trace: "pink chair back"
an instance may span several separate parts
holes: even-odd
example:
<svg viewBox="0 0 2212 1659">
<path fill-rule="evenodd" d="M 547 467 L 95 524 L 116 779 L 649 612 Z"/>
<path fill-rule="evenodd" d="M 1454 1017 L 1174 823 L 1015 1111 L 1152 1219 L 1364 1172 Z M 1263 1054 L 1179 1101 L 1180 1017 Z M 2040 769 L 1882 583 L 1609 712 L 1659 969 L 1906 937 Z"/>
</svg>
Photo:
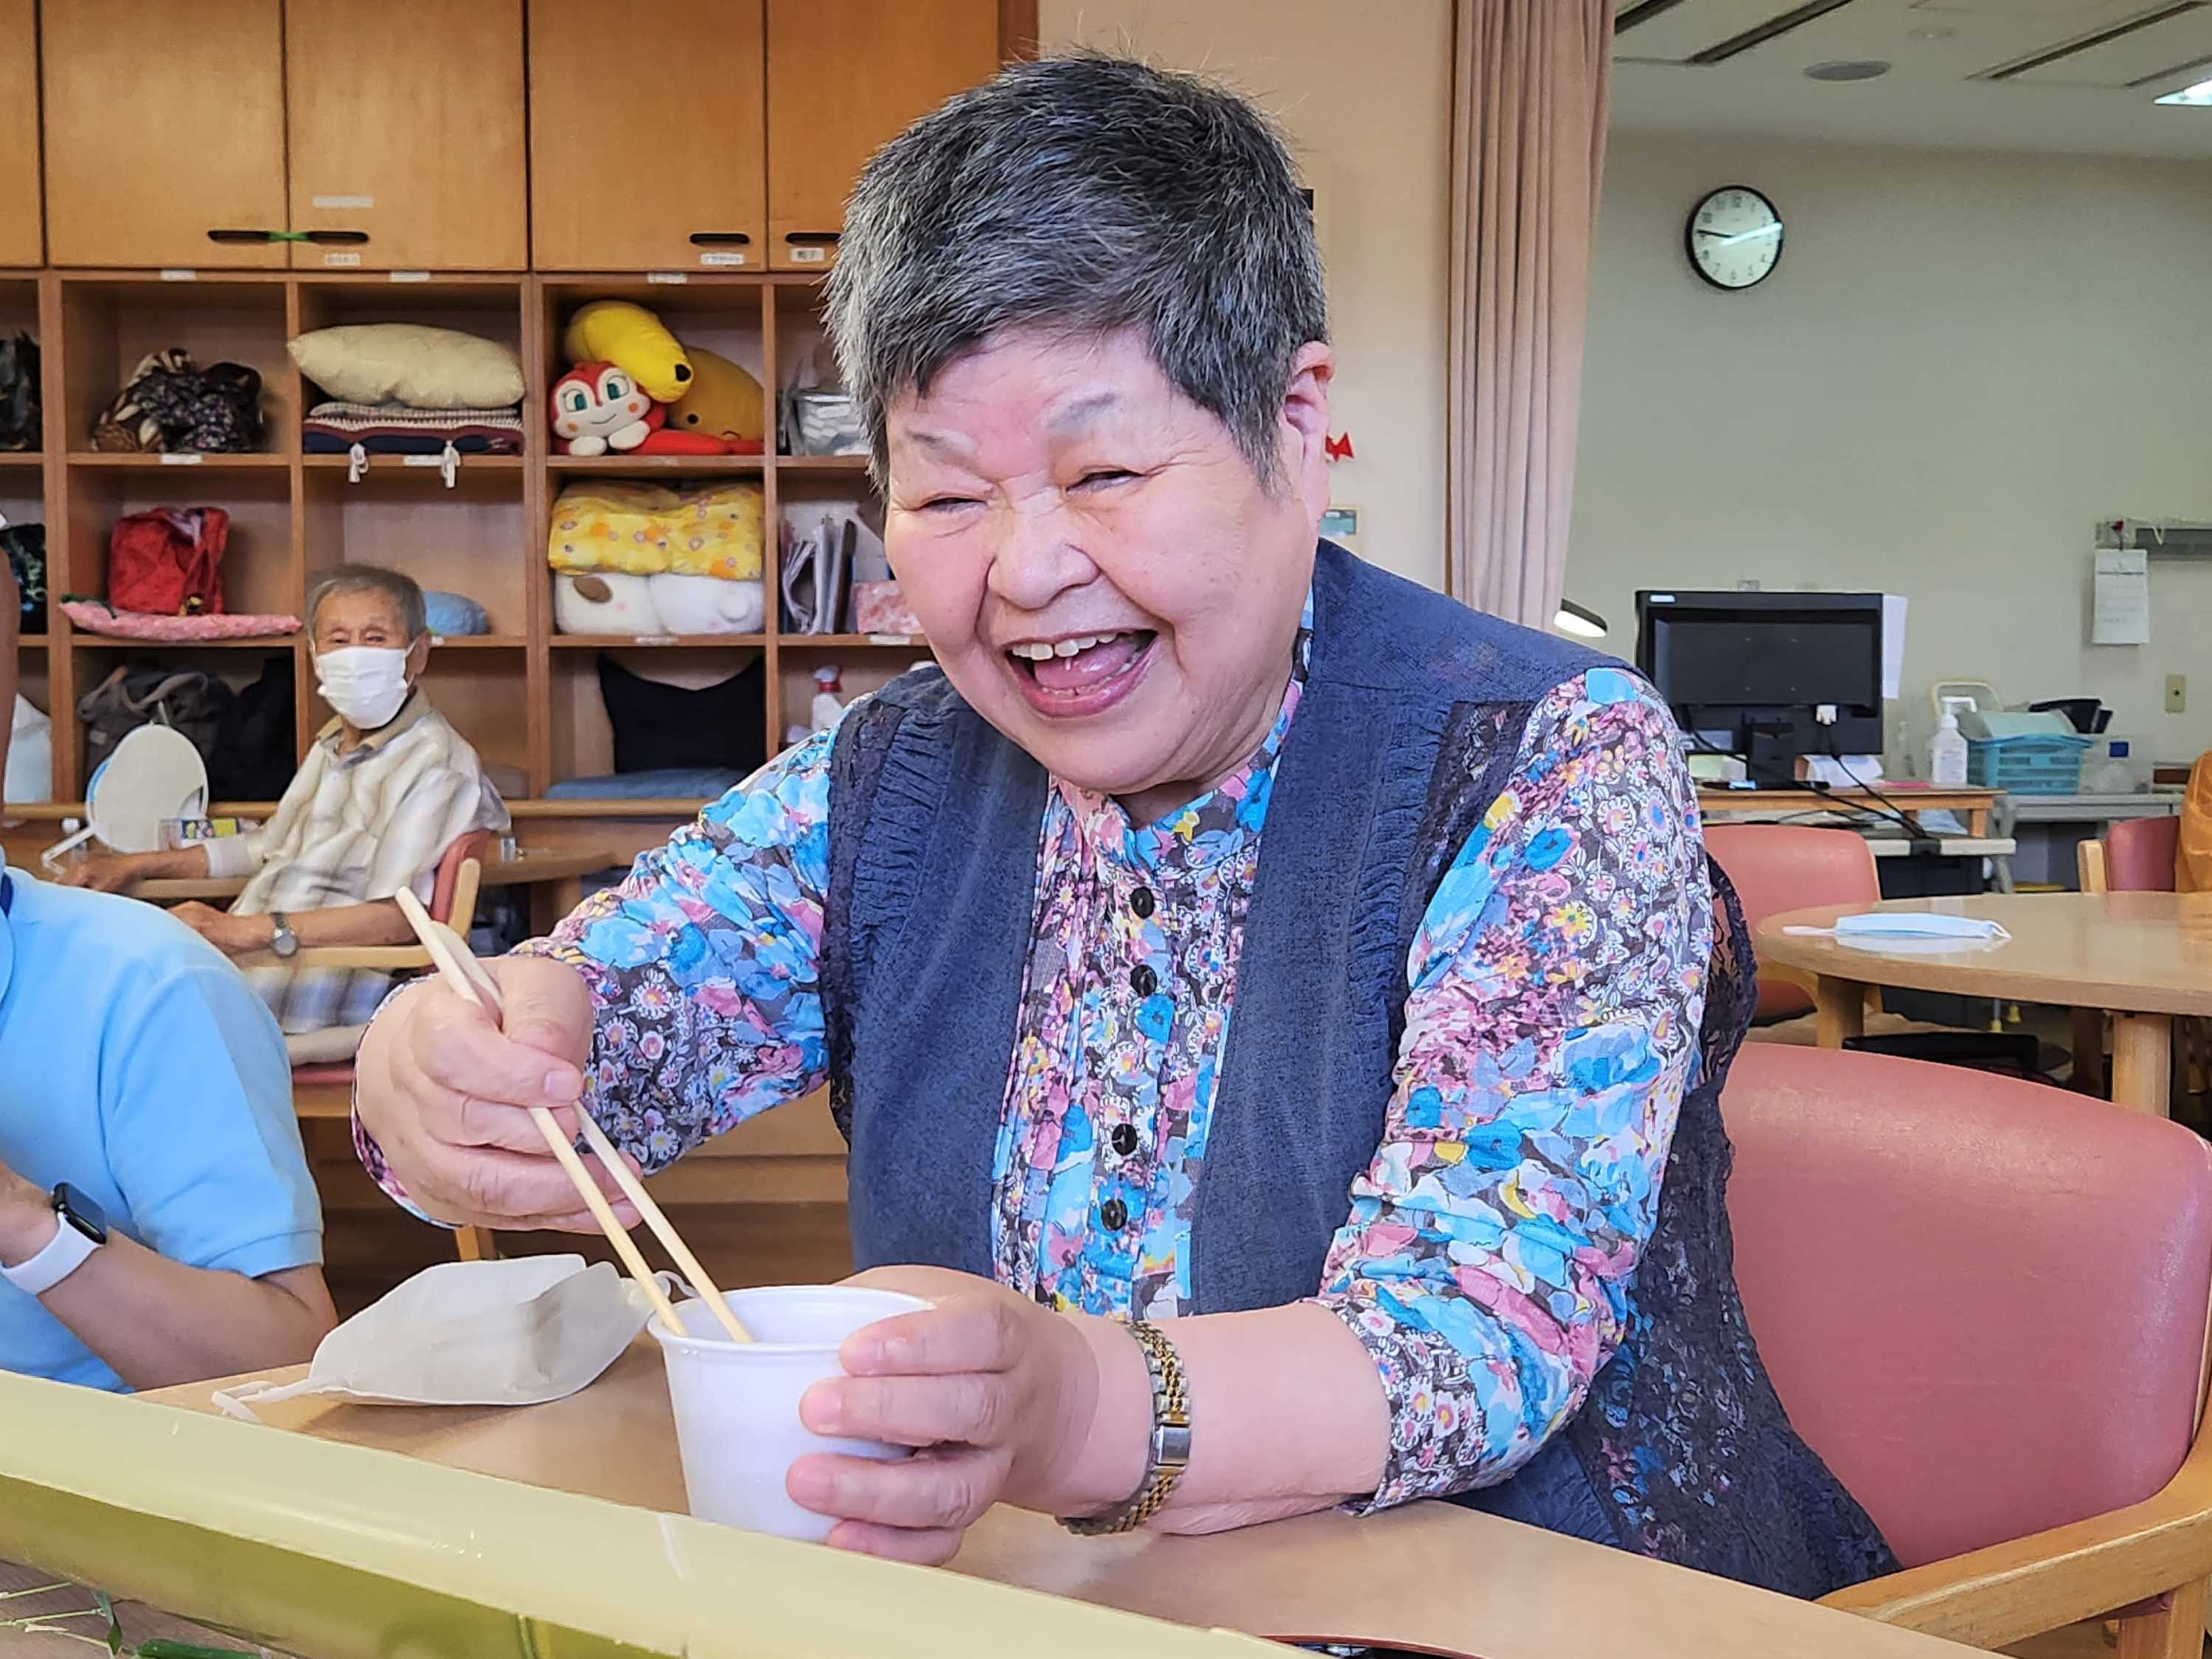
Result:
<svg viewBox="0 0 2212 1659">
<path fill-rule="evenodd" d="M 427 908 L 433 920 L 452 924 L 456 888 L 462 866 L 471 857 L 483 862 L 488 860 L 494 838 L 489 830 L 474 830 L 461 836 L 446 850 L 437 866 L 431 900 Z M 463 918 L 455 929 L 465 937 L 472 918 Z"/>
<path fill-rule="evenodd" d="M 1739 1282 L 1750 1328 L 1793 1425 L 1870 1514 L 1908 1567 L 2117 1509 L 2153 1495 L 2180 1467 L 2195 1425 L 2212 1295 L 2212 1149 L 2185 1127 L 2010 1078 L 1869 1054 L 1756 1043 L 1737 1055 L 1722 1107 L 1735 1155 L 1728 1196 Z"/>
<path fill-rule="evenodd" d="M 1768 915 L 1824 904 L 1872 904 L 1881 896 L 1874 859 L 1863 837 L 1850 830 L 1771 824 L 1714 824 L 1705 830 L 1705 848 L 1736 888 L 1748 925 L 1754 929 Z M 1754 1018 L 1764 1020 L 1789 1018 L 1811 1011 L 1814 1002 L 1801 986 L 1762 975 Z"/>
<path fill-rule="evenodd" d="M 2112 891 L 2174 891 L 2180 822 L 2177 816 L 2115 821 L 2106 834 L 2106 888 Z"/>
</svg>

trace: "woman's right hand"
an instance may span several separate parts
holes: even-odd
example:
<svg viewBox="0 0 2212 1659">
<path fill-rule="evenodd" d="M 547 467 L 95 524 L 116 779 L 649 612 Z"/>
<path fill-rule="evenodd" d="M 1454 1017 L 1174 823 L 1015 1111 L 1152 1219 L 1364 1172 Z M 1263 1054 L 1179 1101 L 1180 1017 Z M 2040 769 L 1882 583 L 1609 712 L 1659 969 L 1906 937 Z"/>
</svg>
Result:
<svg viewBox="0 0 2212 1659">
<path fill-rule="evenodd" d="M 564 1135 L 572 1138 L 593 1024 L 593 1007 L 583 979 L 568 965 L 545 958 L 507 957 L 484 963 L 504 1005 L 504 1024 L 433 977 L 400 992 L 376 1017 L 356 1058 L 356 1109 L 406 1196 L 428 1216 L 462 1225 L 592 1231 L 598 1227 L 528 1113 L 532 1105 L 550 1109 Z M 619 1218 L 635 1223 L 611 1176 L 586 1156 Z"/>
<path fill-rule="evenodd" d="M 68 865 L 56 878 L 58 884 L 112 893 L 126 891 L 143 876 L 142 855 L 122 854 L 88 855 Z"/>
</svg>

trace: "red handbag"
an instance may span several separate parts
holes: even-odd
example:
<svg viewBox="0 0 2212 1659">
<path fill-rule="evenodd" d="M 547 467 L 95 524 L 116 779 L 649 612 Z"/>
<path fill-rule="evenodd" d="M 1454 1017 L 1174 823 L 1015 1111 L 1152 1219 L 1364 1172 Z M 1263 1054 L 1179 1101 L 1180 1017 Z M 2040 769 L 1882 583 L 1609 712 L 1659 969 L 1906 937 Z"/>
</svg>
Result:
<svg viewBox="0 0 2212 1659">
<path fill-rule="evenodd" d="M 163 507 L 124 516 L 112 528 L 108 563 L 108 602 L 114 611 L 169 616 L 221 614 L 225 609 L 220 565 L 227 544 L 229 519 L 226 511 L 214 507 Z"/>
</svg>

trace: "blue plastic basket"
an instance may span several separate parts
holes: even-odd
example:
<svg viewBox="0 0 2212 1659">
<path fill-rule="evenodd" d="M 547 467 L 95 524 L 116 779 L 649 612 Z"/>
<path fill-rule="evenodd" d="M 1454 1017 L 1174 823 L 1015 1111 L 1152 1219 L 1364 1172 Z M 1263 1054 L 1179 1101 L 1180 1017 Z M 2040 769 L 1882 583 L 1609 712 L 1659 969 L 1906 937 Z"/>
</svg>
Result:
<svg viewBox="0 0 2212 1659">
<path fill-rule="evenodd" d="M 2054 734 L 2025 734 L 1998 738 L 1968 739 L 1968 781 L 1975 787 L 1994 788 L 2017 794 L 2057 795 L 2078 793 L 2084 756 L 2092 746 L 2092 738 Z"/>
</svg>

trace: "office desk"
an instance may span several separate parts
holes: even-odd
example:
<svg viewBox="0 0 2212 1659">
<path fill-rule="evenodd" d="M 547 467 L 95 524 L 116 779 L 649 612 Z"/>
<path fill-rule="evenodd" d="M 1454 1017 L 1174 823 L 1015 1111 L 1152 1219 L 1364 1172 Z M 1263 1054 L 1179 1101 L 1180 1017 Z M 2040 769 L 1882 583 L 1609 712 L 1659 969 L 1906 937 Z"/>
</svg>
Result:
<svg viewBox="0 0 2212 1659">
<path fill-rule="evenodd" d="M 1439 1504 L 1421 1504 L 1361 1520 L 1333 1511 L 1211 1537 L 1073 1538 L 1045 1517 L 1000 1508 L 972 1529 L 953 1572 L 1188 1625 L 1306 1640 L 1363 1641 L 1487 1659 L 1554 1659 L 1568 1654 L 1615 1654 L 1643 1659 L 1938 1659 L 1969 1650 L 1828 1609 Z M 264 1409 L 275 1427 L 650 1509 L 682 1511 L 684 1497 L 659 1355 L 644 1336 L 594 1386 L 565 1401 L 518 1411 L 361 1407 L 304 1398 Z M 212 1384 L 198 1384 L 139 1396 L 139 1401 L 205 1413 Z"/>
<path fill-rule="evenodd" d="M 1741 789 L 1701 784 L 1698 797 L 1701 813 L 1709 820 L 1723 817 L 1741 819 L 1777 818 L 1823 811 L 1861 808 L 1887 816 L 1892 805 L 1916 822 L 1921 811 L 1948 811 L 1959 814 L 1971 837 L 1984 838 L 1992 836 L 1991 821 L 2001 797 L 1998 791 L 1971 787 L 1941 788 L 1902 782 L 1884 782 L 1881 787 L 1888 805 L 1867 790 L 1844 788 L 1830 790 L 1760 788 Z"/>
</svg>

